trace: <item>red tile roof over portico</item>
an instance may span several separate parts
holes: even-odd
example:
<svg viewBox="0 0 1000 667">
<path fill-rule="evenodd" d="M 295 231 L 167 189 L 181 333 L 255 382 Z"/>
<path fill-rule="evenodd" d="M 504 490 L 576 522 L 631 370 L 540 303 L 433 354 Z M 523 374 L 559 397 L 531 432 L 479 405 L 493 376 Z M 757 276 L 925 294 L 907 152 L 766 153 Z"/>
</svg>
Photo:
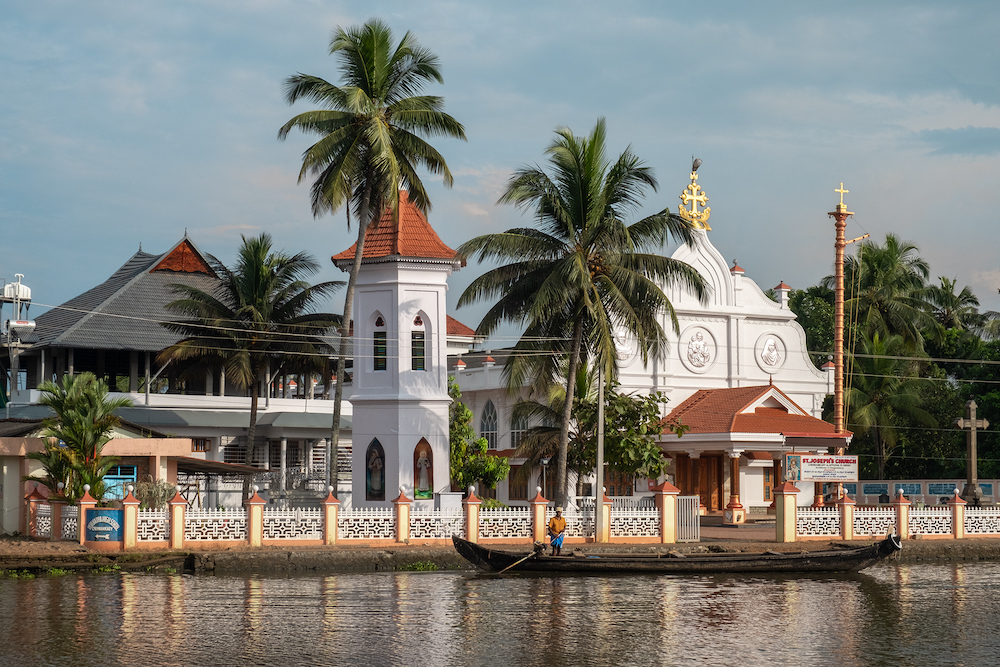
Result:
<svg viewBox="0 0 1000 667">
<path fill-rule="evenodd" d="M 679 422 L 689 427 L 689 433 L 778 433 L 794 437 L 813 437 L 847 438 L 852 435 L 849 431 L 836 435 L 834 425 L 806 414 L 795 414 L 781 407 L 758 406 L 752 412 L 748 411 L 751 405 L 770 392 L 779 395 L 801 412 L 806 413 L 779 389 L 771 385 L 748 387 L 700 390 L 684 401 L 665 418 L 669 422 Z"/>
<path fill-rule="evenodd" d="M 425 216 L 409 199 L 407 191 L 401 190 L 399 195 L 398 219 L 390 209 L 386 208 L 379 220 L 371 225 L 366 232 L 363 259 L 368 260 L 397 256 L 415 258 L 447 259 L 451 260 L 455 258 L 456 252 L 441 241 L 428 222 Z M 357 243 L 348 249 L 332 256 L 333 262 L 339 266 L 343 262 L 352 262 L 355 256 Z"/>
</svg>

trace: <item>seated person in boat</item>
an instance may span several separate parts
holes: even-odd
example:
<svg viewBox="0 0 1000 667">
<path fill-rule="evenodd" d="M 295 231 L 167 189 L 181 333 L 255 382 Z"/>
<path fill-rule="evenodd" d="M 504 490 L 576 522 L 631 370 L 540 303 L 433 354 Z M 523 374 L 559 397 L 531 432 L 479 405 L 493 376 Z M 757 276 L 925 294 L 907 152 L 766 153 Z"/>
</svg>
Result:
<svg viewBox="0 0 1000 667">
<path fill-rule="evenodd" d="M 551 555 L 556 556 L 561 555 L 561 548 L 563 543 L 566 526 L 566 520 L 562 515 L 563 507 L 557 507 L 555 516 L 549 521 L 548 530 L 552 550 Z"/>
</svg>

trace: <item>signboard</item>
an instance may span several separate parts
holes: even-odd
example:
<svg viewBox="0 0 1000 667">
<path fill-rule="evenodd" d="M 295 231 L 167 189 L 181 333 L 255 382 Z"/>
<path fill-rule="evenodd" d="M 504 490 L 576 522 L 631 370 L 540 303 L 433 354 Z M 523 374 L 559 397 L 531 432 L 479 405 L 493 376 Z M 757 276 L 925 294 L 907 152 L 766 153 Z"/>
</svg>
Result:
<svg viewBox="0 0 1000 667">
<path fill-rule="evenodd" d="M 858 457 L 854 455 L 790 454 L 786 454 L 784 468 L 786 480 L 790 481 L 815 482 L 858 482 Z"/>
<path fill-rule="evenodd" d="M 124 520 L 124 511 L 120 509 L 91 508 L 87 512 L 85 541 L 95 542 L 99 541 L 118 542 L 122 541 L 122 527 Z"/>
</svg>

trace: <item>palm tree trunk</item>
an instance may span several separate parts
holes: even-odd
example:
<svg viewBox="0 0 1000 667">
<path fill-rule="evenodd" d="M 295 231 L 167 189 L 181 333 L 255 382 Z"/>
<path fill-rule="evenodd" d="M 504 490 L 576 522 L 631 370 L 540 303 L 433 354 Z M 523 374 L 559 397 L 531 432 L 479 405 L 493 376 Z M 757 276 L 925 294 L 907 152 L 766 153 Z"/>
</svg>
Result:
<svg viewBox="0 0 1000 667">
<path fill-rule="evenodd" d="M 873 435 L 875 440 L 876 450 L 878 460 L 877 464 L 878 468 L 878 480 L 885 480 L 885 470 L 886 464 L 884 446 L 884 442 L 879 436 L 879 428 L 877 424 L 873 427 Z"/>
<path fill-rule="evenodd" d="M 258 369 L 254 368 L 253 375 L 255 379 L 250 386 L 250 395 L 251 399 L 250 418 L 247 434 L 247 448 L 245 454 L 245 465 L 252 465 L 254 449 L 254 443 L 259 401 L 258 392 L 258 381 L 257 379 Z"/>
<path fill-rule="evenodd" d="M 327 453 L 328 471 L 328 483 L 333 489 L 334 494 L 338 493 L 339 473 L 337 466 L 337 459 L 339 455 L 339 440 L 345 370 L 355 288 L 362 261 L 366 231 L 369 225 L 371 188 L 370 182 L 366 180 L 359 216 L 358 238 L 354 262 L 351 269 L 346 290 L 339 345 L 336 384 L 334 392 L 334 408 L 330 442 Z"/>
<path fill-rule="evenodd" d="M 556 500 L 557 506 L 565 506 L 567 498 L 566 494 L 567 478 L 567 464 L 569 440 L 569 427 L 572 411 L 577 369 L 579 365 L 581 353 L 582 327 L 582 321 L 578 319 L 574 325 L 564 406 L 560 431 L 559 449 L 557 459 L 557 479 Z"/>
</svg>

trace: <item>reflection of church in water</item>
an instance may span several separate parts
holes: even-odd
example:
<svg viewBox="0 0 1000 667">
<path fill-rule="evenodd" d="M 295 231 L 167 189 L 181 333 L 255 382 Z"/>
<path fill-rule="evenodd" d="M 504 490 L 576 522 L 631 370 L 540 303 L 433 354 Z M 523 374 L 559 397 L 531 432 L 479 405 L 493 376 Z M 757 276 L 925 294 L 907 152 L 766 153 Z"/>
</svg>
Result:
<svg viewBox="0 0 1000 667">
<path fill-rule="evenodd" d="M 696 245 L 679 247 L 671 256 L 696 268 L 710 287 L 706 303 L 677 287 L 665 290 L 675 309 L 681 330 L 676 334 L 664 313 L 660 322 L 670 339 L 669 352 L 644 365 L 633 341 L 620 336 L 620 390 L 630 392 L 662 391 L 669 397 L 669 417 L 690 427 L 683 437 L 665 436 L 660 444 L 671 460 L 667 477 L 686 495 L 699 495 L 707 511 L 734 513 L 733 508 L 762 507 L 772 503 L 771 489 L 781 477 L 779 462 L 784 451 L 821 452 L 844 443 L 844 436 L 834 437 L 832 425 L 819 420 L 824 397 L 832 391 L 832 372 L 817 370 L 807 354 L 805 336 L 788 306 L 789 285 L 777 285 L 778 302 L 771 300 L 735 261 L 731 267 L 709 240 L 707 200 L 693 172 L 681 212 L 698 226 Z M 447 279 L 458 267 L 452 250 L 442 243 L 426 220 L 401 192 L 399 212 L 369 229 L 354 301 L 353 450 L 353 505 L 384 506 L 403 489 L 407 497 L 428 500 L 450 490 L 449 474 L 447 373 L 455 375 L 479 433 L 488 440 L 491 453 L 510 458 L 515 473 L 524 462 L 511 455 L 531 424 L 512 418 L 513 399 L 502 386 L 501 373 L 508 349 L 448 356 L 448 341 L 458 328 L 473 333 L 445 313 Z M 554 471 L 545 466 L 502 482 L 496 490 L 477 489 L 477 493 L 514 505 L 526 503 L 542 485 L 545 497 L 554 498 Z M 657 480 L 635 480 L 610 472 L 606 477 L 609 496 L 646 495 Z M 354 247 L 333 257 L 337 266 L 347 271 L 354 258 Z M 802 486 L 801 503 L 811 503 L 813 489 Z"/>
</svg>

